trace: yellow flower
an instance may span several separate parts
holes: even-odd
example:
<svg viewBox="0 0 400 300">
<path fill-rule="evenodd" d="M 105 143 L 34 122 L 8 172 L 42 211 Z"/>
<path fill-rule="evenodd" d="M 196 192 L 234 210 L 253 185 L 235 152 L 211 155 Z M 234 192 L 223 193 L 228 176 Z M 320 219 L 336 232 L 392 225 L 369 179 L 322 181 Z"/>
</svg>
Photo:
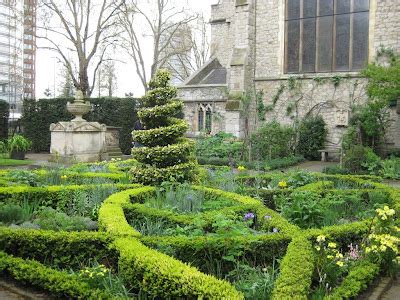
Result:
<svg viewBox="0 0 400 300">
<path fill-rule="evenodd" d="M 287 186 L 287 182 L 285 181 L 280 181 L 278 184 L 279 187 L 282 188 L 286 188 Z"/>
<path fill-rule="evenodd" d="M 245 171 L 246 169 L 244 166 L 240 165 L 239 167 L 238 165 L 238 169 L 237 167 L 238 171 L 242 172 L 240 171 Z"/>
<path fill-rule="evenodd" d="M 65 180 L 69 177 L 67 175 L 63 175 L 62 174 L 61 179 Z"/>
<path fill-rule="evenodd" d="M 335 257 L 332 255 L 328 255 L 327 258 L 329 259 L 333 259 Z"/>
<path fill-rule="evenodd" d="M 328 245 L 329 248 L 336 248 L 337 244 L 336 246 L 336 243 L 330 242 Z"/>
<path fill-rule="evenodd" d="M 336 256 L 336 258 L 340 259 L 343 258 L 343 254 L 339 253 L 337 253 Z"/>
<path fill-rule="evenodd" d="M 341 261 L 339 261 L 335 263 L 340 267 L 343 267 L 344 265 L 345 264 Z"/>
<path fill-rule="evenodd" d="M 325 242 L 326 238 L 324 235 L 319 235 L 316 240 L 317 240 L 318 243 Z"/>
<path fill-rule="evenodd" d="M 315 249 L 318 251 L 320 251 L 320 247 L 319 246 L 315 246 Z"/>
</svg>

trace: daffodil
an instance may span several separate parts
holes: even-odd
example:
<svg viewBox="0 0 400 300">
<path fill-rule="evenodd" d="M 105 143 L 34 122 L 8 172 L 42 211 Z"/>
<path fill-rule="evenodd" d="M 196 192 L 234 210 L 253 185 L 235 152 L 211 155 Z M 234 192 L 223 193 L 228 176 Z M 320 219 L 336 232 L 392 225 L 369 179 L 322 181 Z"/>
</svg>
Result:
<svg viewBox="0 0 400 300">
<path fill-rule="evenodd" d="M 278 183 L 278 187 L 283 188 L 281 189 L 286 188 L 287 188 L 287 182 L 285 181 L 281 181 Z"/>
<path fill-rule="evenodd" d="M 337 244 L 336 246 L 336 243 L 330 242 L 329 244 L 328 242 L 328 247 L 331 248 L 336 248 Z"/>
</svg>

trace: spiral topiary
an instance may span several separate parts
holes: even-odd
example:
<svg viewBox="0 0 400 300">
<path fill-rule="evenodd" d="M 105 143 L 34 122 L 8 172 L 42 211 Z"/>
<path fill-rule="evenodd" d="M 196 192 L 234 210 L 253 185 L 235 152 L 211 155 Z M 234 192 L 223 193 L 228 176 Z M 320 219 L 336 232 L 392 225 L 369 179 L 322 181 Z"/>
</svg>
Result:
<svg viewBox="0 0 400 300">
<path fill-rule="evenodd" d="M 142 100 L 143 107 L 138 111 L 138 117 L 142 125 L 144 130 L 138 130 L 133 132 L 133 140 L 144 147 L 136 147 L 132 149 L 132 155 L 140 164 L 131 169 L 131 175 L 134 182 L 149 185 L 156 185 L 165 181 L 176 182 L 192 181 L 195 177 L 196 161 L 194 158 L 194 143 L 183 137 L 188 128 L 187 122 L 176 117 L 182 114 L 183 108 L 183 102 L 177 99 L 177 89 L 169 85 L 170 75 L 167 70 L 159 70 L 149 84 L 149 90 Z"/>
</svg>

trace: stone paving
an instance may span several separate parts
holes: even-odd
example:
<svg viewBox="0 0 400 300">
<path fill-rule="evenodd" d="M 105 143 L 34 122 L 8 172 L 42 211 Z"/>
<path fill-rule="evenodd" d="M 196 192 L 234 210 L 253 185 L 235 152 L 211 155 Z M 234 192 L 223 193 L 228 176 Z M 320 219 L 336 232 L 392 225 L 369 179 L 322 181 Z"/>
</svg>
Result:
<svg viewBox="0 0 400 300">
<path fill-rule="evenodd" d="M 0 279 L 0 299 L 3 300 L 43 300 L 52 299 L 52 298 L 41 292 L 29 287 L 26 287 L 18 283 L 13 280 Z"/>
</svg>

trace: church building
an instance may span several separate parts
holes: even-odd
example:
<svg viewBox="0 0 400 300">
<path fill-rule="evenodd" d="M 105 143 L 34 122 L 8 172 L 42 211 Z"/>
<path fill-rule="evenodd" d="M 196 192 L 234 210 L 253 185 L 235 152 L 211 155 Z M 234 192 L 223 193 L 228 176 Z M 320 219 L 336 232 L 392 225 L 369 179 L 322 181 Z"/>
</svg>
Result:
<svg viewBox="0 0 400 300">
<path fill-rule="evenodd" d="M 195 136 L 203 132 L 213 134 L 222 131 L 230 133 L 242 138 L 246 132 L 254 130 L 264 122 L 277 121 L 283 124 L 292 124 L 310 115 L 321 115 L 327 124 L 328 134 L 328 144 L 340 146 L 343 134 L 348 126 L 352 107 L 364 103 L 368 98 L 366 94 L 366 81 L 359 73 L 369 63 L 374 62 L 380 54 L 390 51 L 400 52 L 400 9 L 399 0 L 220 0 L 218 4 L 212 6 L 211 29 L 212 57 L 206 64 L 179 87 L 179 93 L 185 104 L 185 117 L 190 126 L 190 134 Z M 400 148 L 400 117 L 394 104 L 390 109 L 392 123 L 387 136 L 387 143 L 393 147 Z M 243 105 L 243 97 L 251 99 L 250 106 Z M 382 64 L 385 58 L 382 54 Z"/>
</svg>

